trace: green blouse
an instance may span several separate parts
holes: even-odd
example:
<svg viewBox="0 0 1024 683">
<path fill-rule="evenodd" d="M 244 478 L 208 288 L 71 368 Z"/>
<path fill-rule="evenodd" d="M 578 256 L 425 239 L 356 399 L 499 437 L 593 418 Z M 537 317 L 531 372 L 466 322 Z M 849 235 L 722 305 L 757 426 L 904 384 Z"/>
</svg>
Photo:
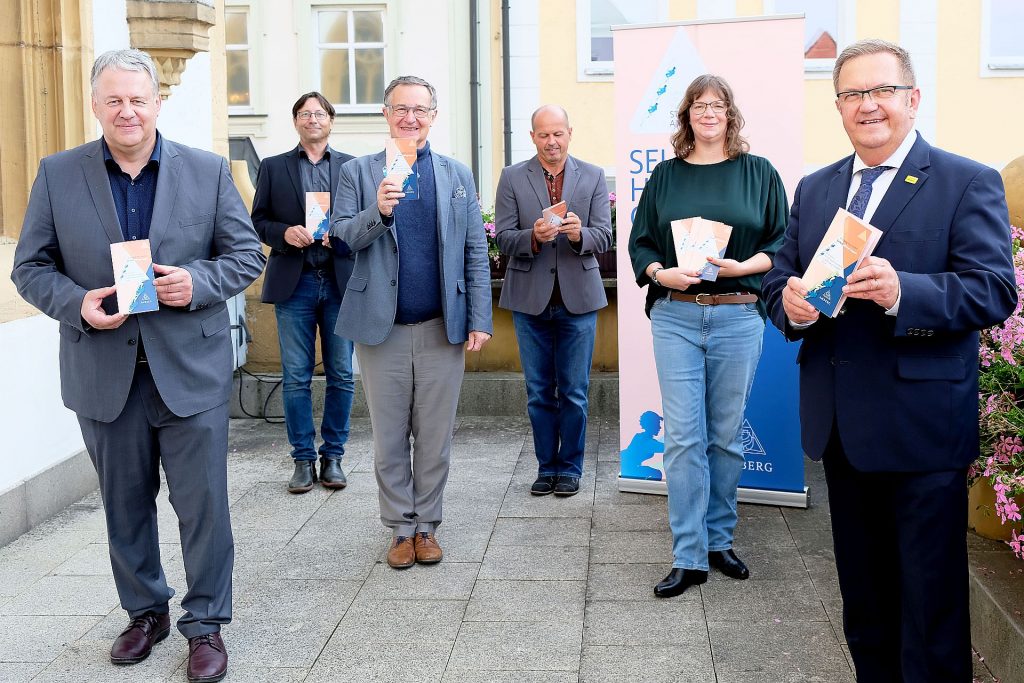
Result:
<svg viewBox="0 0 1024 683">
<path fill-rule="evenodd" d="M 672 220 L 697 216 L 729 224 L 733 229 L 724 257 L 742 262 L 761 251 L 773 259 L 782 242 L 788 218 L 788 204 L 783 184 L 777 171 L 766 158 L 746 153 L 736 158 L 709 165 L 692 164 L 676 157 L 657 164 L 643 189 L 632 226 L 629 242 L 629 251 L 638 286 L 649 285 L 646 302 L 648 315 L 653 302 L 667 294 L 667 289 L 656 286 L 644 272 L 651 263 L 660 261 L 666 268 L 677 266 L 670 224 Z M 764 318 L 765 308 L 760 296 L 763 272 L 736 278 L 721 277 L 715 282 L 702 282 L 686 289 L 687 294 L 747 292 L 759 295 L 758 308 Z"/>
</svg>

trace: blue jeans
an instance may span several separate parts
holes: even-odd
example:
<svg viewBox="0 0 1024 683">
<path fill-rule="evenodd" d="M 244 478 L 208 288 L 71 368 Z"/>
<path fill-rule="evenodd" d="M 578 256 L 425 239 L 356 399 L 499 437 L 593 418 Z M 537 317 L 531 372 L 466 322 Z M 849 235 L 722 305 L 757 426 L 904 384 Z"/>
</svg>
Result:
<svg viewBox="0 0 1024 683">
<path fill-rule="evenodd" d="M 354 394 L 352 362 L 353 345 L 351 341 L 336 335 L 334 331 L 342 299 L 332 272 L 316 270 L 303 272 L 291 297 L 275 304 L 283 375 L 283 400 L 286 428 L 294 460 L 316 460 L 311 383 L 315 362 L 315 345 L 318 327 L 320 332 L 322 357 L 326 378 L 325 400 L 320 432 L 323 443 L 320 448 L 320 457 L 342 459 L 349 434 L 350 415 Z"/>
<path fill-rule="evenodd" d="M 527 407 L 532 427 L 535 452 L 539 464 L 538 471 L 539 476 L 560 475 L 579 477 L 582 473 L 588 406 L 588 390 L 596 330 L 597 312 L 574 314 L 561 305 L 550 305 L 539 316 L 513 311 L 513 318 L 527 390 Z"/>
<path fill-rule="evenodd" d="M 726 304 L 709 306 L 666 299 L 656 301 L 650 312 L 655 356 L 665 419 L 665 444 L 664 463 L 667 483 L 669 520 L 673 536 L 674 568 L 708 570 L 708 552 L 731 549 L 737 517 L 737 489 L 744 462 L 743 447 L 740 437 L 745 407 L 761 351 L 764 323 L 754 304 Z"/>
</svg>

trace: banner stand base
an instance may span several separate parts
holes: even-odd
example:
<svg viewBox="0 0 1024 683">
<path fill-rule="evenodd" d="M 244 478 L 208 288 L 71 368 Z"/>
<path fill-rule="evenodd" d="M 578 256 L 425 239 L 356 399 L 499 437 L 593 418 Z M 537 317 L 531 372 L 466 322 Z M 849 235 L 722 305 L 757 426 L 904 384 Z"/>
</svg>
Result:
<svg viewBox="0 0 1024 683">
<path fill-rule="evenodd" d="M 738 502 L 801 508 L 807 509 L 808 505 L 808 487 L 804 485 L 803 492 L 780 491 L 764 489 L 738 488 Z M 663 481 L 658 481 L 618 477 L 618 490 L 622 492 L 667 495 L 667 487 Z"/>
</svg>

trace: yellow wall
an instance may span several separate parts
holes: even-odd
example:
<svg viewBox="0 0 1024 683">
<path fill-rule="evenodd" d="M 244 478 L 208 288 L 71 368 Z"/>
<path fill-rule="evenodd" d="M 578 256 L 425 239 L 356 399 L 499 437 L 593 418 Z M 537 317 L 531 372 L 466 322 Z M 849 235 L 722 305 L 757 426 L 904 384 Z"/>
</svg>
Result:
<svg viewBox="0 0 1024 683">
<path fill-rule="evenodd" d="M 1024 151 L 1024 116 L 1024 78 L 980 78 L 981 3 L 965 4 L 956 0 L 938 0 L 938 88 L 933 92 L 924 91 L 923 98 L 936 98 L 938 117 L 934 144 L 986 163 L 1005 162 Z M 577 75 L 575 20 L 565 17 L 566 3 L 540 3 L 540 64 L 562 66 L 546 70 L 541 77 L 540 94 L 543 103 L 560 103 L 568 109 L 574 129 L 572 154 L 602 166 L 612 166 L 614 162 L 610 133 L 613 127 L 613 85 L 610 81 L 578 82 Z M 803 100 L 805 125 L 804 160 L 808 167 L 820 167 L 850 153 L 851 149 L 834 106 L 834 93 L 830 74 L 815 74 L 807 76 Z M 899 42 L 900 4 L 889 0 L 858 0 L 855 10 L 853 40 L 874 37 Z M 696 17 L 697 0 L 668 0 L 669 20 L 684 20 Z M 737 16 L 754 16 L 763 13 L 764 0 L 736 0 Z M 965 103 L 973 103 L 975 113 L 984 106 L 985 127 L 965 128 Z M 494 82 L 500 84 L 500 2 L 493 1 L 496 28 L 495 67 L 499 76 Z M 494 93 L 496 111 L 500 111 L 500 93 Z M 496 149 L 501 149 L 501 131 L 496 131 Z M 1022 149 L 1007 150 L 1007 141 L 1012 141 Z M 501 156 L 497 154 L 496 165 L 500 168 Z"/>
</svg>

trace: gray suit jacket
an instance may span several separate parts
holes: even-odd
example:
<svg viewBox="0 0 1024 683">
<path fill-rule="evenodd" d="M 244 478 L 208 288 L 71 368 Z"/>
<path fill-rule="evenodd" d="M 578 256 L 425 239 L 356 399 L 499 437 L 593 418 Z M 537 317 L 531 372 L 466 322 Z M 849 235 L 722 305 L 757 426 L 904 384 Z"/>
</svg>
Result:
<svg viewBox="0 0 1024 683">
<path fill-rule="evenodd" d="M 550 203 L 541 165 L 536 156 L 528 160 L 505 168 L 498 183 L 495 213 L 497 241 L 502 252 L 510 257 L 499 301 L 502 308 L 534 315 L 540 314 L 549 303 L 557 274 L 561 296 L 566 308 L 576 314 L 590 312 L 608 305 L 595 254 L 611 249 L 610 207 L 604 171 L 599 167 L 568 156 L 565 167 L 562 193 L 567 209 L 580 216 L 582 241 L 577 253 L 563 234 L 552 243 L 542 245 L 538 254 L 532 252 L 532 232 L 534 223 Z"/>
<path fill-rule="evenodd" d="M 336 329 L 336 334 L 359 343 L 374 345 L 385 341 L 393 327 L 397 308 L 397 280 L 400 275 L 397 231 L 402 229 L 397 219 L 390 227 L 383 224 L 377 205 L 376 192 L 383 179 L 385 156 L 383 151 L 354 159 L 342 167 L 334 205 L 331 234 L 345 241 L 355 254 L 356 260 L 344 297 Z M 449 343 L 458 344 L 467 341 L 469 331 L 492 332 L 490 280 L 486 240 L 473 177 L 469 169 L 455 160 L 431 151 L 436 186 L 438 234 L 440 246 L 444 316 Z"/>
<path fill-rule="evenodd" d="M 225 300 L 245 289 L 261 273 L 266 257 L 222 157 L 174 143 L 164 138 L 150 232 L 151 252 L 156 263 L 183 267 L 192 274 L 194 296 L 188 309 L 163 306 L 158 311 L 134 315 L 115 330 L 95 330 L 81 319 L 81 305 L 87 291 L 112 285 L 113 273 L 110 245 L 123 240 L 99 140 L 42 159 L 34 184 L 16 251 L 12 278 L 24 299 L 59 322 L 62 396 L 66 406 L 80 416 L 103 422 L 114 421 L 124 407 L 134 376 L 138 340 L 142 337 L 153 379 L 166 406 L 182 418 L 221 405 L 229 399 L 232 371 L 230 325 Z M 115 296 L 103 301 L 108 314 L 118 310 Z"/>
</svg>

